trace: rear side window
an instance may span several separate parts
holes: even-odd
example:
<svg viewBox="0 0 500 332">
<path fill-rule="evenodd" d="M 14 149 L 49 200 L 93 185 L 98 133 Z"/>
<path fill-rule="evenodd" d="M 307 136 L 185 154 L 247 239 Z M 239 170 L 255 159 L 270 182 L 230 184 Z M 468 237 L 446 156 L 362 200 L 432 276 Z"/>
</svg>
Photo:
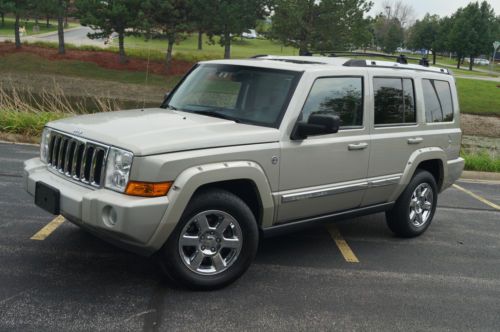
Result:
<svg viewBox="0 0 500 332">
<path fill-rule="evenodd" d="M 303 107 L 302 116 L 301 120 L 307 122 L 311 114 L 325 114 L 338 115 L 341 121 L 341 129 L 346 129 L 356 127 L 361 127 L 363 124 L 363 77 L 330 77 L 328 78 L 320 78 L 316 80 Z"/>
<path fill-rule="evenodd" d="M 426 123 L 441 122 L 448 122 L 453 121 L 453 105 L 450 85 L 446 81 L 423 79 L 422 81 L 426 118 Z"/>
<path fill-rule="evenodd" d="M 413 80 L 404 78 L 374 78 L 375 120 L 375 125 L 379 126 L 401 124 L 412 124 L 416 123 L 416 114 L 414 90 Z"/>
</svg>

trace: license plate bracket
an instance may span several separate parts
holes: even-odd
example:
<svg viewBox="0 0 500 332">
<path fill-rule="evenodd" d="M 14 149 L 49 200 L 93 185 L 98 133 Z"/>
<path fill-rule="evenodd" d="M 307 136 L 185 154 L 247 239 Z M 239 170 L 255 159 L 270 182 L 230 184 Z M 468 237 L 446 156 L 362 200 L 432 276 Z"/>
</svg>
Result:
<svg viewBox="0 0 500 332">
<path fill-rule="evenodd" d="M 59 190 L 53 187 L 42 182 L 37 182 L 35 190 L 35 204 L 46 211 L 55 215 L 60 215 L 60 194 Z"/>
</svg>

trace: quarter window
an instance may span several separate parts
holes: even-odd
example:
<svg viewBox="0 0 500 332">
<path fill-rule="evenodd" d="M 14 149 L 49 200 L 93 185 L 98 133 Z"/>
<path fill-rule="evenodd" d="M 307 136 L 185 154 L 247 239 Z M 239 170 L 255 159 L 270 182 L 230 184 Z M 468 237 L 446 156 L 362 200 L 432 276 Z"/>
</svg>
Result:
<svg viewBox="0 0 500 332">
<path fill-rule="evenodd" d="M 320 78 L 316 80 L 310 92 L 302 111 L 302 121 L 307 122 L 311 114 L 328 114 L 340 116 L 340 129 L 346 129 L 356 127 L 361 127 L 363 123 L 363 79 L 360 77 L 334 77 L 330 78 Z"/>
<path fill-rule="evenodd" d="M 410 124 L 416 123 L 416 113 L 414 91 L 412 79 L 398 78 L 374 78 L 375 108 L 375 125 Z"/>
<path fill-rule="evenodd" d="M 437 122 L 446 122 L 453 121 L 453 105 L 451 93 L 451 89 L 449 83 L 445 81 L 424 79 L 422 81 L 426 117 L 426 123 Z"/>
</svg>

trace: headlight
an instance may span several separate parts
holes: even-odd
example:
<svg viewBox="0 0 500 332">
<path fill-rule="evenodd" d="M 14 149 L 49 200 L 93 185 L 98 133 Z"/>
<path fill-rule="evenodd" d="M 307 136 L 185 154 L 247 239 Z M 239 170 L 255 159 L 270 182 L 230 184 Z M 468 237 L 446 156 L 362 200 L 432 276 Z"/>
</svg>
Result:
<svg viewBox="0 0 500 332">
<path fill-rule="evenodd" d="M 40 147 L 40 157 L 43 162 L 48 163 L 49 155 L 49 147 L 51 134 L 51 130 L 49 128 L 45 127 L 43 130 Z"/>
<path fill-rule="evenodd" d="M 120 192 L 125 192 L 128 182 L 133 159 L 133 153 L 121 149 L 115 148 L 110 148 L 107 160 L 106 170 L 105 187 L 112 190 Z"/>
</svg>

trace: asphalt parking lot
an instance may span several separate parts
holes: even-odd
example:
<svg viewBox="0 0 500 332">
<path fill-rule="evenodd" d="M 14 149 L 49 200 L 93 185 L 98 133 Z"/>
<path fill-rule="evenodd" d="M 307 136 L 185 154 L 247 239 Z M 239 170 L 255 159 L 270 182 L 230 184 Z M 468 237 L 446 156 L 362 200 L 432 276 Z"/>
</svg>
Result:
<svg viewBox="0 0 500 332">
<path fill-rule="evenodd" d="M 36 147 L 0 144 L 0 330 L 39 331 L 102 331 L 215 330 L 377 330 L 498 331 L 500 327 L 500 209 L 500 184 L 461 182 L 440 195 L 438 211 L 430 228 L 422 237 L 409 240 L 395 238 L 386 227 L 383 214 L 368 216 L 263 241 L 256 260 L 245 275 L 233 285 L 216 292 L 194 292 L 176 288 L 164 282 L 153 261 L 118 249 L 96 238 L 68 222 L 64 222 L 52 232 L 46 232 L 42 240 L 32 240 L 54 217 L 34 206 L 33 199 L 21 188 L 22 161 L 38 154 Z"/>
</svg>

